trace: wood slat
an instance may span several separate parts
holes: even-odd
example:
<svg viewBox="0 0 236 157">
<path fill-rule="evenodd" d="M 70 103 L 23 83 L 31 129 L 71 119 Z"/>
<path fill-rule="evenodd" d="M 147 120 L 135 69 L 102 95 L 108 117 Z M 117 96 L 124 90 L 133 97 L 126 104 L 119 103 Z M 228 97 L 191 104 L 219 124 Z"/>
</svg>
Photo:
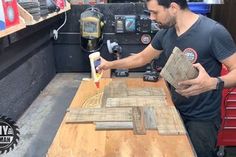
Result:
<svg viewBox="0 0 236 157">
<path fill-rule="evenodd" d="M 143 107 L 144 112 L 144 116 L 145 124 L 146 129 L 153 130 L 157 129 L 156 120 L 156 118 L 155 107 L 151 107 L 152 106 L 148 107 Z"/>
<path fill-rule="evenodd" d="M 96 130 L 133 130 L 133 122 L 96 122 Z M 153 107 L 143 107 L 144 113 L 144 121 L 146 130 L 157 130 L 156 122 L 155 119 L 156 119 L 155 108 Z"/>
<path fill-rule="evenodd" d="M 106 97 L 111 97 L 109 98 L 118 97 L 125 97 L 129 94 L 127 94 L 127 89 L 128 89 L 127 85 L 124 81 L 118 80 L 113 80 L 112 82 L 111 80 L 111 84 L 110 82 L 107 88 L 106 86 L 105 90 L 107 91 L 103 92 L 107 94 Z"/>
<path fill-rule="evenodd" d="M 133 122 L 95 122 L 96 128 L 96 130 L 133 130 Z"/>
<path fill-rule="evenodd" d="M 81 108 L 77 109 L 70 109 L 66 115 L 66 122 L 69 123 L 84 123 L 104 121 L 106 122 L 119 121 L 123 121 L 127 122 L 132 121 L 132 108 Z"/>
<path fill-rule="evenodd" d="M 166 93 L 165 93 L 163 88 L 149 88 L 145 87 L 147 88 L 132 88 L 128 89 L 128 96 L 166 96 Z"/>
<path fill-rule="evenodd" d="M 139 135 L 144 135 L 146 134 L 146 130 L 144 122 L 144 112 L 142 107 L 134 107 L 132 108 L 133 120 L 133 128 L 134 134 Z"/>
<path fill-rule="evenodd" d="M 124 107 L 141 106 L 154 106 L 163 105 L 167 105 L 167 103 L 165 97 L 161 96 L 157 97 L 158 96 L 151 96 L 135 97 L 134 96 L 132 97 L 115 98 L 107 98 L 106 105 L 106 107 Z"/>
<path fill-rule="evenodd" d="M 174 106 L 158 106 L 160 107 L 156 107 L 156 119 L 157 127 L 159 134 L 165 135 L 169 135 L 186 134 L 186 130 L 184 129 L 183 124 L 181 120 L 179 115 Z"/>
</svg>

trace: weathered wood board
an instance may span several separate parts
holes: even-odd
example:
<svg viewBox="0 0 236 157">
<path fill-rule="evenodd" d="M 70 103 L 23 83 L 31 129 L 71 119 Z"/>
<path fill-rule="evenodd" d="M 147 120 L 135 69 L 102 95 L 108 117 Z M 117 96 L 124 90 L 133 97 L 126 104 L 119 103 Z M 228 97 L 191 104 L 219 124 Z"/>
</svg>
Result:
<svg viewBox="0 0 236 157">
<path fill-rule="evenodd" d="M 144 116 L 144 112 L 143 107 L 134 107 L 132 108 L 133 122 L 133 126 L 134 134 L 139 135 L 145 135 L 146 133 L 145 123 Z"/>
<path fill-rule="evenodd" d="M 96 130 L 132 130 L 133 128 L 133 122 L 95 122 L 96 126 Z M 156 121 L 156 117 L 155 108 L 153 107 L 143 107 L 144 113 L 144 122 L 146 130 L 157 130 Z"/>
<path fill-rule="evenodd" d="M 128 96 L 166 96 L 166 94 L 163 89 L 164 88 L 131 88 L 127 90 L 128 94 Z"/>
<path fill-rule="evenodd" d="M 186 134 L 186 131 L 184 127 L 181 119 L 175 107 L 173 106 L 160 106 L 156 107 L 156 121 L 158 132 L 163 135 L 174 134 Z"/>
<path fill-rule="evenodd" d="M 163 105 L 167 105 L 166 98 L 162 96 L 144 96 L 142 97 L 131 97 L 115 98 L 107 98 L 106 105 L 106 107 L 124 107 L 141 106 L 154 106 Z"/>
<path fill-rule="evenodd" d="M 79 109 L 75 109 L 69 110 L 67 114 L 66 115 L 66 122 L 69 123 L 74 123 L 83 122 L 83 123 L 103 121 L 107 122 L 118 121 L 122 121 L 127 122 L 132 121 L 132 108 L 77 108 Z"/>
<path fill-rule="evenodd" d="M 96 130 L 133 130 L 133 122 L 95 122 L 96 128 Z"/>
<path fill-rule="evenodd" d="M 198 72 L 196 68 L 194 68 L 192 64 L 187 58 L 184 54 L 179 48 L 175 47 L 172 53 L 167 62 L 163 68 L 160 74 L 164 79 L 170 83 L 173 87 L 178 88 L 186 88 L 186 87 L 178 85 L 178 82 L 195 78 L 198 76 Z"/>
</svg>

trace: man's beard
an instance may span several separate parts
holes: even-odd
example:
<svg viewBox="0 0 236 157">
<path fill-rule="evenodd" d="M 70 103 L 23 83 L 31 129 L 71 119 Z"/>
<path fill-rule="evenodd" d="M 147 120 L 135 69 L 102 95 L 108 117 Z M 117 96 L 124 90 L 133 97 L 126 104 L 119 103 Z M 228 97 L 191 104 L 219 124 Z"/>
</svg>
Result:
<svg viewBox="0 0 236 157">
<path fill-rule="evenodd" d="M 165 24 L 161 23 L 158 22 L 159 28 L 163 29 L 167 29 L 172 27 L 176 24 L 176 20 L 174 18 L 170 18 L 170 20 L 166 23 Z"/>
</svg>

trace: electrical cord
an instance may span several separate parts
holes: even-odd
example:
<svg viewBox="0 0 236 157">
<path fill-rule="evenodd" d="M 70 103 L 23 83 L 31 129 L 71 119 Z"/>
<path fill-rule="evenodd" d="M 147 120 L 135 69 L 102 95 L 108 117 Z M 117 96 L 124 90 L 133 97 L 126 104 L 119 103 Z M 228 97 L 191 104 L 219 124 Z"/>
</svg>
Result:
<svg viewBox="0 0 236 157">
<path fill-rule="evenodd" d="M 59 39 L 58 38 L 58 33 L 61 28 L 66 24 L 67 20 L 67 14 L 65 11 L 65 18 L 63 24 L 56 29 L 53 30 L 54 41 L 55 40 Z"/>
</svg>

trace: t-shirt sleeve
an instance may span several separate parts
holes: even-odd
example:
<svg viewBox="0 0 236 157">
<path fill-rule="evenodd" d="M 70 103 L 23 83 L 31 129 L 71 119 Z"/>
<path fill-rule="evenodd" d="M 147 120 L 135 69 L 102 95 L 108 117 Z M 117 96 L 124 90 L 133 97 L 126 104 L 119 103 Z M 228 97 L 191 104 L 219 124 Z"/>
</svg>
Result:
<svg viewBox="0 0 236 157">
<path fill-rule="evenodd" d="M 155 34 L 155 35 L 151 43 L 152 47 L 156 49 L 157 50 L 162 50 L 163 49 L 162 45 L 163 37 L 165 30 L 164 29 L 159 31 Z"/>
<path fill-rule="evenodd" d="M 216 24 L 211 33 L 210 40 L 210 44 L 213 51 L 213 55 L 215 56 L 217 60 L 223 60 L 230 56 L 234 53 L 236 52 L 236 46 L 229 32 L 221 25 L 217 23 Z"/>
</svg>

